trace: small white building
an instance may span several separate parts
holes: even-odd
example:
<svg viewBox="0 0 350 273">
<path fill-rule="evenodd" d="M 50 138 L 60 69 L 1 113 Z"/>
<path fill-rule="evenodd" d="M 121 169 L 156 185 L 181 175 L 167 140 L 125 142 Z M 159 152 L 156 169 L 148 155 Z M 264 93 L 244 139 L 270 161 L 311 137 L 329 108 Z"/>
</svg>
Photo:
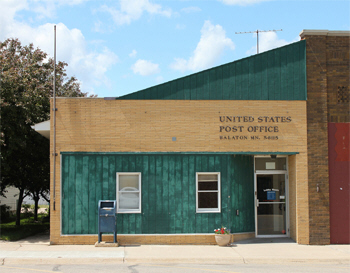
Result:
<svg viewBox="0 0 350 273">
<path fill-rule="evenodd" d="M 1 196 L 0 197 L 0 205 L 6 205 L 10 207 L 10 211 L 11 211 L 15 212 L 17 207 L 19 191 L 16 187 L 12 187 L 12 186 L 6 188 L 6 192 L 4 193 L 5 197 Z"/>
</svg>

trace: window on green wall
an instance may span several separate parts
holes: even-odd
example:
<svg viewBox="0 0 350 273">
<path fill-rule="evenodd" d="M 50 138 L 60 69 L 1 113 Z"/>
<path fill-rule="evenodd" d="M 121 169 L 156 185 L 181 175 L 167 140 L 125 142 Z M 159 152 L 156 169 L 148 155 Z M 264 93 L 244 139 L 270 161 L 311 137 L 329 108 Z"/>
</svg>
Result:
<svg viewBox="0 0 350 273">
<path fill-rule="evenodd" d="M 220 188 L 220 173 L 196 173 L 196 213 L 206 213 L 219 212 L 221 211 Z"/>
<path fill-rule="evenodd" d="M 117 209 L 118 213 L 141 213 L 141 173 L 121 173 L 117 172 L 117 194 L 116 192 L 117 199 Z"/>
</svg>

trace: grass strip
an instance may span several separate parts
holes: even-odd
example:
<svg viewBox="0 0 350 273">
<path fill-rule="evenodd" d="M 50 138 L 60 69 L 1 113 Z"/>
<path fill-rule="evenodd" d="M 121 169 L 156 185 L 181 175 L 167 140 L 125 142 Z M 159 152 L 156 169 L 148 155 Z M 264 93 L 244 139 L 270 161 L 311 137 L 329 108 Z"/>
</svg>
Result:
<svg viewBox="0 0 350 273">
<path fill-rule="evenodd" d="M 47 222 L 41 222 L 42 218 L 38 215 L 38 222 L 34 222 L 33 217 L 30 217 L 25 219 L 21 219 L 21 223 L 19 227 L 15 225 L 15 221 L 7 223 L 4 223 L 0 224 L 0 239 L 2 240 L 11 241 L 15 241 L 40 233 L 42 233 L 49 230 L 49 223 Z"/>
</svg>

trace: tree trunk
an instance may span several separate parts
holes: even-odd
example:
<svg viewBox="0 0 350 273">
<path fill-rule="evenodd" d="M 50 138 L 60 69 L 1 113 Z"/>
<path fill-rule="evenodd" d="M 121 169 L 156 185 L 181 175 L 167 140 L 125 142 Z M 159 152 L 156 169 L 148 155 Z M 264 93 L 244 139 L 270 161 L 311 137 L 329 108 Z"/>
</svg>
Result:
<svg viewBox="0 0 350 273">
<path fill-rule="evenodd" d="M 23 194 L 24 196 L 24 189 L 22 188 L 18 189 L 20 190 L 18 198 L 18 200 L 16 212 L 16 226 L 20 226 L 21 209 L 21 206 L 24 198 Z"/>
<path fill-rule="evenodd" d="M 37 195 L 35 195 L 33 199 L 34 199 L 35 204 L 34 211 L 34 221 L 38 221 L 38 204 L 40 197 L 40 195 L 35 196 Z"/>
<path fill-rule="evenodd" d="M 41 192 L 41 197 L 43 197 L 49 204 L 48 215 L 50 216 L 51 207 L 51 203 L 49 198 L 47 198 L 46 194 L 43 192 Z"/>
<path fill-rule="evenodd" d="M 50 203 L 50 199 L 48 199 L 44 193 L 45 192 L 41 192 L 41 197 L 42 197 L 49 203 Z"/>
</svg>

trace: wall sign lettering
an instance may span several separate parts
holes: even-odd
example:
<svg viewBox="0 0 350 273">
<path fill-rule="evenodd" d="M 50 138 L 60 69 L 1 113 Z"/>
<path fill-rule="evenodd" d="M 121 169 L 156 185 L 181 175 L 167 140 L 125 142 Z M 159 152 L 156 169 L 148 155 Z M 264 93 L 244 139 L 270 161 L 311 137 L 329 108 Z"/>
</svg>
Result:
<svg viewBox="0 0 350 273">
<path fill-rule="evenodd" d="M 278 140 L 280 131 L 279 124 L 284 124 L 293 122 L 291 116 L 260 116 L 256 117 L 252 116 L 220 116 L 219 119 L 220 122 L 219 131 L 222 135 L 220 135 L 220 140 Z M 262 133 L 266 133 L 266 135 L 251 135 L 251 133 Z M 244 133 L 250 133 L 249 135 L 244 135 Z"/>
</svg>

